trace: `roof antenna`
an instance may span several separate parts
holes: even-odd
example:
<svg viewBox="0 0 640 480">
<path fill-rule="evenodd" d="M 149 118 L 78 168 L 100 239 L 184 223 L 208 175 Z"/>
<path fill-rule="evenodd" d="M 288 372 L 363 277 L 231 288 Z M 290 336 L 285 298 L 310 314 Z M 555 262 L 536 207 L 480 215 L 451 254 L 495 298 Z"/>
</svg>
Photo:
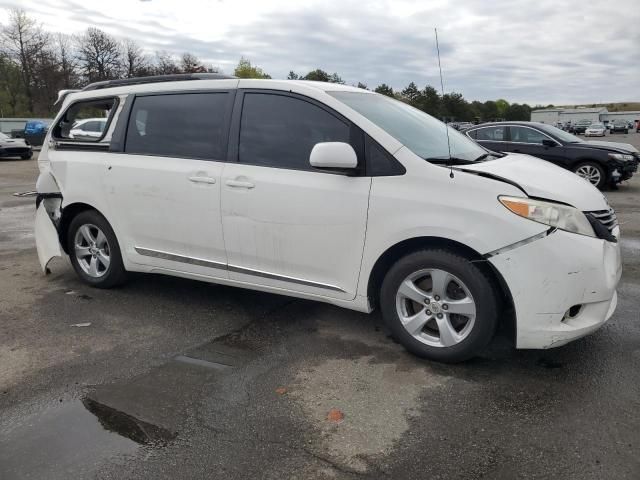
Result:
<svg viewBox="0 0 640 480">
<path fill-rule="evenodd" d="M 441 87 L 442 97 L 444 101 L 444 91 L 442 71 L 441 66 L 439 46 L 437 28 L 434 28 L 435 33 L 435 37 L 437 52 L 439 70 Z M 454 175 L 452 165 L 451 148 L 450 143 L 449 132 L 449 128 L 445 120 L 445 128 L 447 139 L 448 152 L 449 158 L 450 178 L 454 179 Z"/>
</svg>

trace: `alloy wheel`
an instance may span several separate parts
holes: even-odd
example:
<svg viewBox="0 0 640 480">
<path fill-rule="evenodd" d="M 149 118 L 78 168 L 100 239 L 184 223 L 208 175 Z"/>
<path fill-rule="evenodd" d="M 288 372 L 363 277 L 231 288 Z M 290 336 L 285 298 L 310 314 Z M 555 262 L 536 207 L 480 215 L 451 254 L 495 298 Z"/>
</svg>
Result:
<svg viewBox="0 0 640 480">
<path fill-rule="evenodd" d="M 92 278 L 99 278 L 106 274 L 109 268 L 110 262 L 110 247 L 106 237 L 100 228 L 92 224 L 83 224 L 76 232 L 74 240 L 74 252 L 77 262 L 83 271 Z"/>
<path fill-rule="evenodd" d="M 600 171 L 595 167 L 591 165 L 582 165 L 577 169 L 575 173 L 579 176 L 590 182 L 591 184 L 596 185 L 600 184 L 601 176 Z"/>
<path fill-rule="evenodd" d="M 396 296 L 396 310 L 403 326 L 416 340 L 428 345 L 438 347 L 450 347 L 459 343 L 468 337 L 474 326 L 476 315 L 476 304 L 467 286 L 458 278 L 452 274 L 440 269 L 423 269 L 411 274 L 400 284 Z"/>
</svg>

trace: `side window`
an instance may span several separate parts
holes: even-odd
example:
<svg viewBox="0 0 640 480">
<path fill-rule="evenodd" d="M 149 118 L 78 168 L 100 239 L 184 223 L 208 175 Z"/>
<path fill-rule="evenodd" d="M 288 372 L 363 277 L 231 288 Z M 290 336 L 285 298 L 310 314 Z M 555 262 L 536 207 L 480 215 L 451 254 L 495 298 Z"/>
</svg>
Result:
<svg viewBox="0 0 640 480">
<path fill-rule="evenodd" d="M 312 170 L 309 161 L 310 152 L 315 144 L 321 142 L 350 142 L 350 126 L 325 110 L 309 102 L 296 98 L 275 94 L 247 93 L 244 97 L 240 127 L 239 150 L 239 161 L 243 163 L 273 167 L 303 170 Z"/>
<path fill-rule="evenodd" d="M 470 130 L 472 131 L 465 132 L 469 137 L 475 140 L 476 138 L 477 140 L 477 130 Z"/>
<path fill-rule="evenodd" d="M 495 126 L 491 127 L 486 127 L 475 130 L 476 134 L 475 139 L 481 141 L 481 140 L 490 141 L 502 141 L 506 140 L 505 127 L 501 126 Z"/>
<path fill-rule="evenodd" d="M 224 92 L 203 93 L 165 94 L 136 97 L 132 108 L 128 125 L 125 146 L 125 153 L 207 159 L 224 159 L 226 143 L 225 138 L 226 129 L 225 115 L 228 103 L 228 94 Z"/>
<path fill-rule="evenodd" d="M 548 138 L 544 135 L 536 130 L 527 127 L 517 126 L 510 126 L 511 141 L 515 142 L 535 144 L 542 144 L 542 140 Z"/>
<path fill-rule="evenodd" d="M 365 142 L 366 170 L 366 176 L 393 176 L 402 175 L 407 172 L 403 165 L 377 143 L 367 135 Z"/>
<path fill-rule="evenodd" d="M 73 103 L 65 112 L 53 129 L 53 138 L 60 140 L 91 142 L 99 141 L 103 138 L 112 115 L 115 111 L 116 99 L 112 98 L 105 98 Z"/>
</svg>

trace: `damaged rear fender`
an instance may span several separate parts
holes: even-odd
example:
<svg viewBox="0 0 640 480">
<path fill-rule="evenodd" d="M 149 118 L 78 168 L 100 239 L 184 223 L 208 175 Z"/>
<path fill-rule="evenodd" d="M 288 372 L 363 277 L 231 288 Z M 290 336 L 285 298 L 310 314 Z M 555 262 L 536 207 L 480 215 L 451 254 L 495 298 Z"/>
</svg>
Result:
<svg viewBox="0 0 640 480">
<path fill-rule="evenodd" d="M 39 194 L 36 201 L 37 209 L 36 208 L 35 231 L 36 247 L 39 260 L 43 272 L 48 273 L 47 265 L 55 257 L 59 257 L 62 255 L 58 231 L 62 212 L 61 210 L 62 196 L 59 194 Z"/>
</svg>

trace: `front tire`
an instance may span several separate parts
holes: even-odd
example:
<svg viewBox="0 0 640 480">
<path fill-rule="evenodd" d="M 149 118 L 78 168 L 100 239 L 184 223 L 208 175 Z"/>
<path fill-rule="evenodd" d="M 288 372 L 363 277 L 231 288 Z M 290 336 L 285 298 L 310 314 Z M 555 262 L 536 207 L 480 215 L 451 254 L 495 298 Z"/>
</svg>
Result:
<svg viewBox="0 0 640 480">
<path fill-rule="evenodd" d="M 28 153 L 30 154 L 21 155 L 20 159 L 21 158 L 23 160 L 28 160 L 32 158 L 33 157 L 33 153 Z"/>
<path fill-rule="evenodd" d="M 574 166 L 573 171 L 574 173 L 588 181 L 599 189 L 603 189 L 607 181 L 607 177 L 603 168 L 598 164 L 594 162 L 583 162 Z"/>
<path fill-rule="evenodd" d="M 497 325 L 498 307 L 497 294 L 491 280 L 473 263 L 466 258 L 446 250 L 438 249 L 426 249 L 409 254 L 396 262 L 388 271 L 381 286 L 380 301 L 383 319 L 394 337 L 409 351 L 418 356 L 442 362 L 460 362 L 473 357 L 487 345 L 493 336 Z"/>
<path fill-rule="evenodd" d="M 68 252 L 74 269 L 80 278 L 86 283 L 93 287 L 100 288 L 111 288 L 124 282 L 126 278 L 126 272 L 124 268 L 120 250 L 115 234 L 106 219 L 95 210 L 88 210 L 80 213 L 71 221 L 68 232 L 67 239 Z"/>
</svg>

